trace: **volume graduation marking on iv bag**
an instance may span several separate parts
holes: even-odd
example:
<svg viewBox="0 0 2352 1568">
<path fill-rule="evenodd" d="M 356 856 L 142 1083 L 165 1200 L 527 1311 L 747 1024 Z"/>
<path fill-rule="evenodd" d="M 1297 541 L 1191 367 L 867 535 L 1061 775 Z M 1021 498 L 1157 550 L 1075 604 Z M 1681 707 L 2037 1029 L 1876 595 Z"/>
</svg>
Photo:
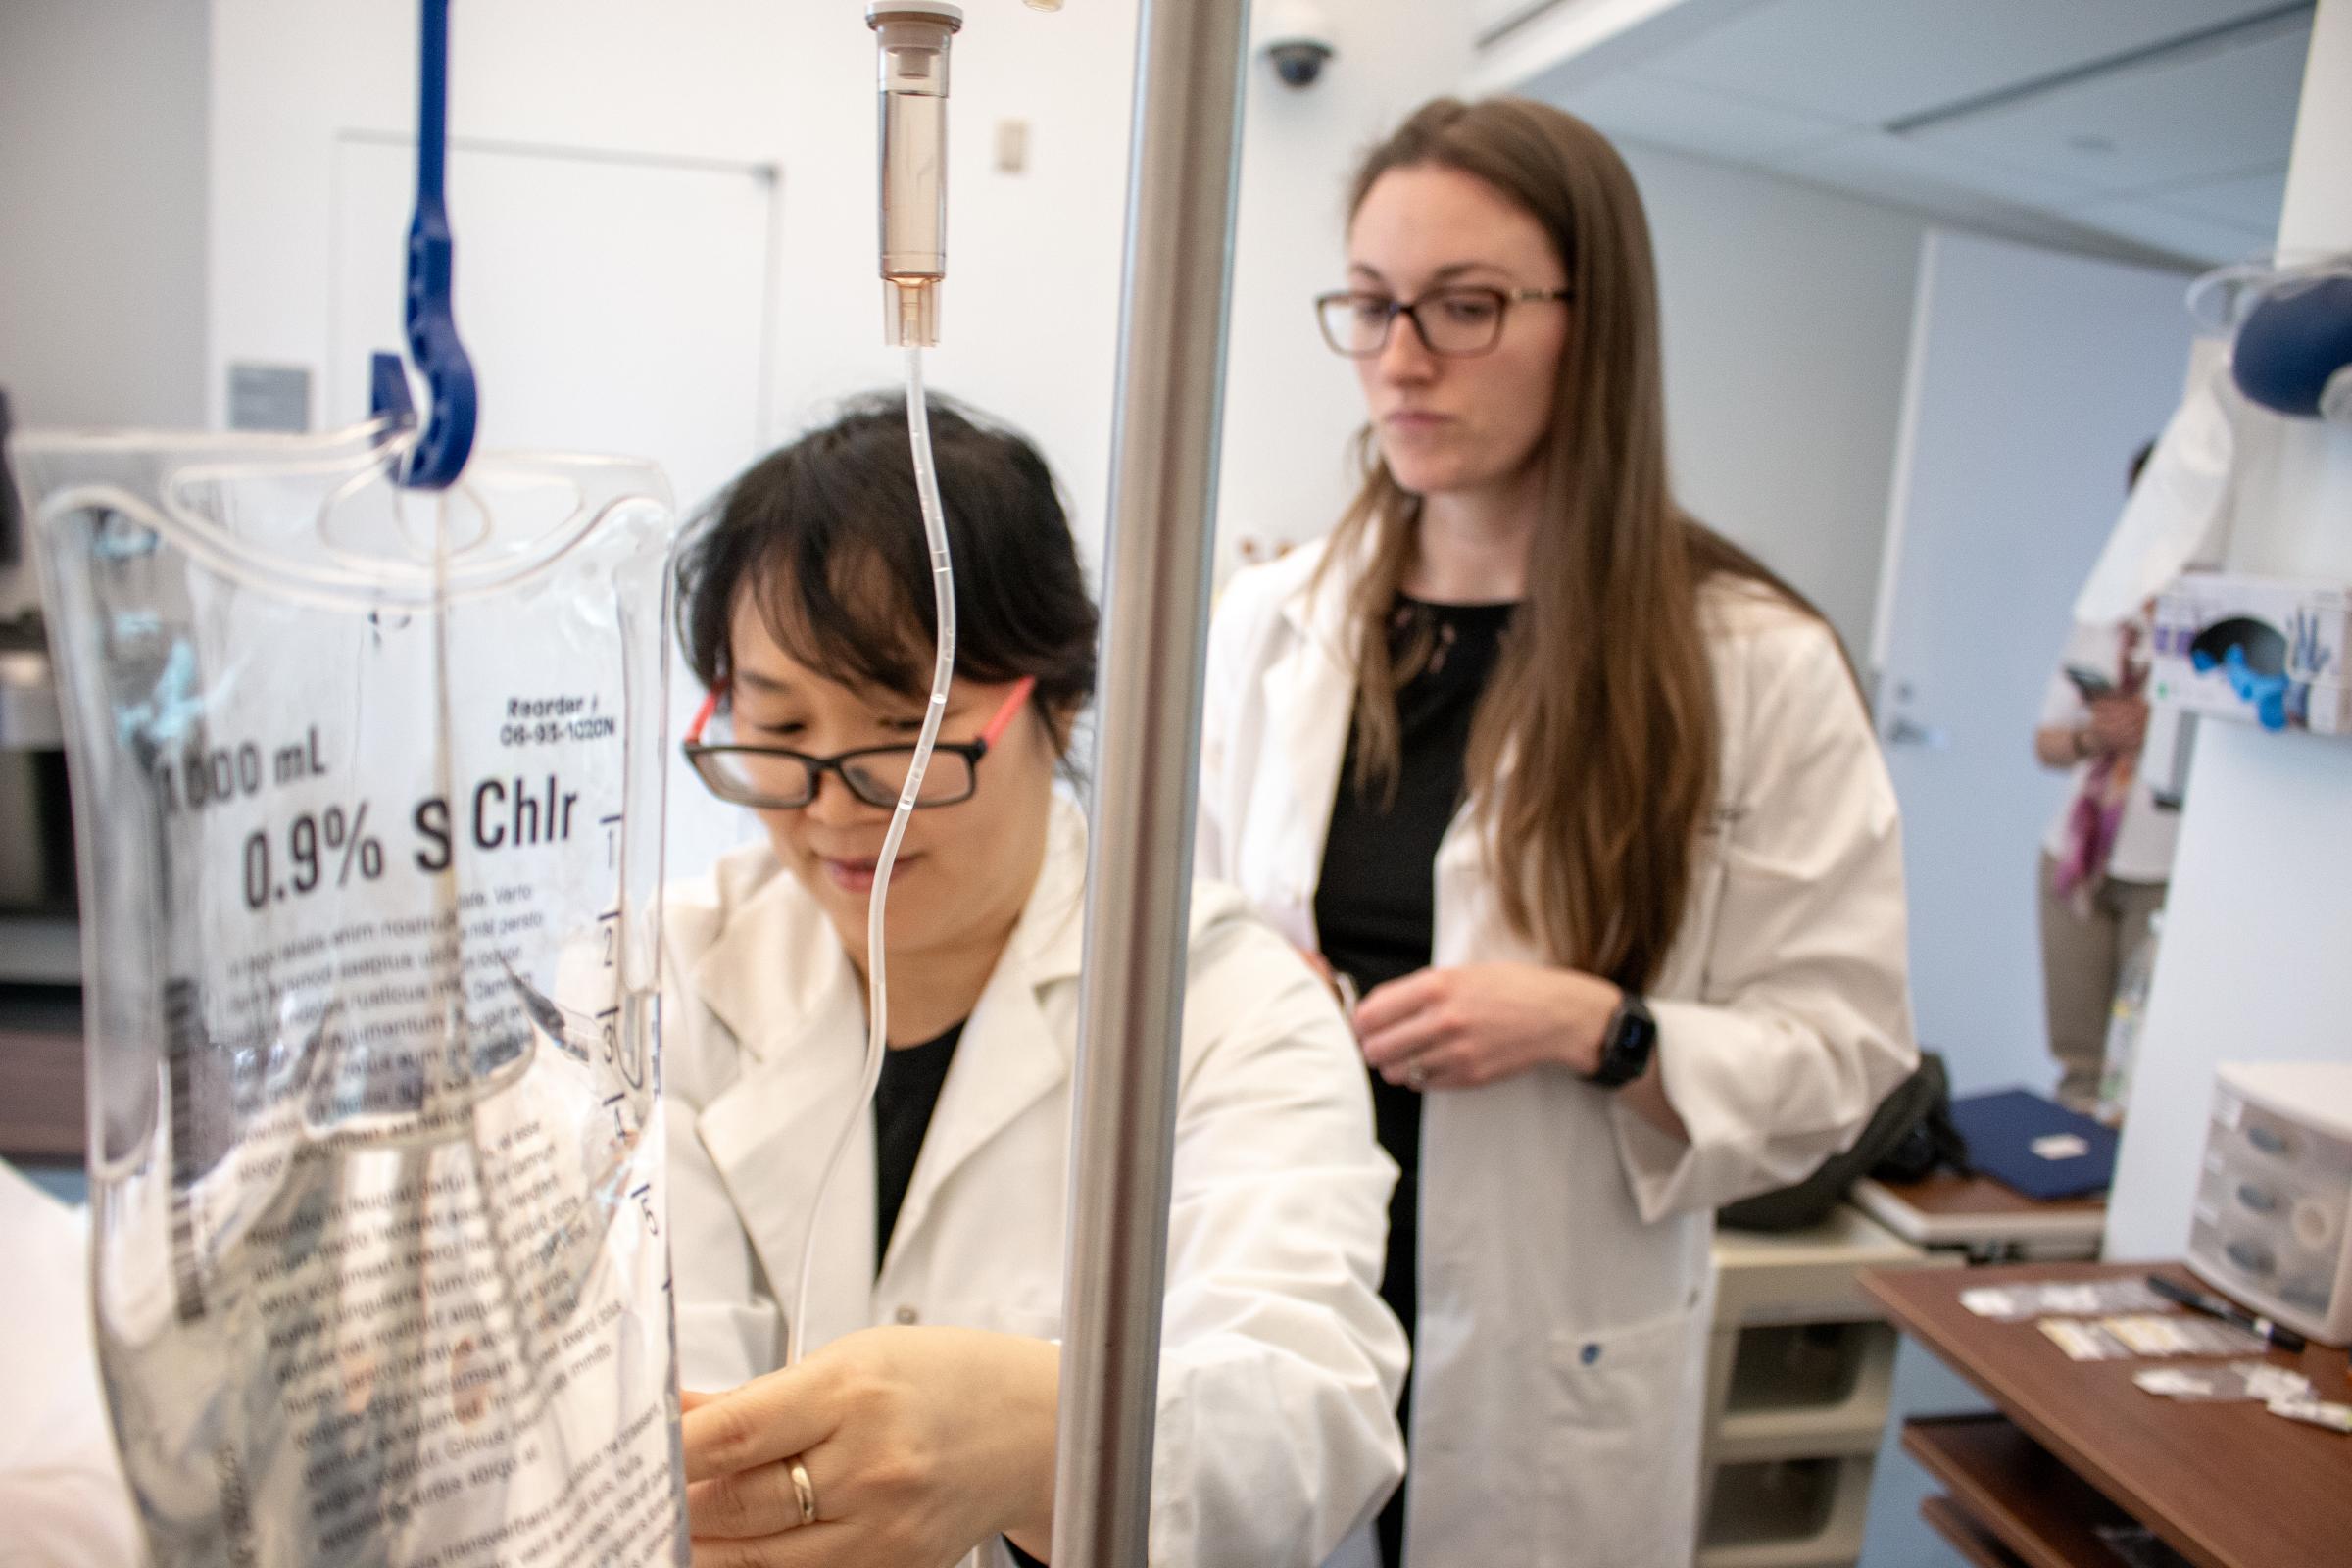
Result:
<svg viewBox="0 0 2352 1568">
<path fill-rule="evenodd" d="M 318 727 L 313 724 L 299 740 L 267 748 L 253 742 L 221 747 L 189 746 L 176 756 L 166 754 L 153 762 L 150 769 L 166 811 L 192 810 L 259 794 L 266 786 L 291 784 L 329 774 Z"/>
</svg>

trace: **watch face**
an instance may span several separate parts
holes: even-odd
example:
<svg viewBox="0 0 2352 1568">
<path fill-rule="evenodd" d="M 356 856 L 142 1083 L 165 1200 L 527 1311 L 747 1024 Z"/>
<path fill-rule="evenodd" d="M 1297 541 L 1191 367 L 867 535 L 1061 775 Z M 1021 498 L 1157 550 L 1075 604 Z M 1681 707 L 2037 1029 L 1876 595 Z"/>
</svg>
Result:
<svg viewBox="0 0 2352 1568">
<path fill-rule="evenodd" d="M 1613 1020 L 1592 1081 L 1613 1088 L 1640 1076 L 1647 1068 L 1656 1041 L 1656 1024 L 1644 1005 L 1630 996 Z"/>
</svg>

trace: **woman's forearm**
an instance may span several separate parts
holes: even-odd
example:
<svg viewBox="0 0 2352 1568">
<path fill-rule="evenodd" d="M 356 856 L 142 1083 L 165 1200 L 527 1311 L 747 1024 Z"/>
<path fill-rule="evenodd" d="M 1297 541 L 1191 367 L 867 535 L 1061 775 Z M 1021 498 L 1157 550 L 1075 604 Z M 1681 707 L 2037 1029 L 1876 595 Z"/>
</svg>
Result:
<svg viewBox="0 0 2352 1568">
<path fill-rule="evenodd" d="M 1040 1562 L 1050 1562 L 1053 1529 L 1060 1345 L 1043 1340 L 1016 1340 L 1005 1347 L 1007 1365 L 1005 1420 L 1018 1455 L 1014 1468 L 1021 1480 L 1011 1491 L 1017 1506 L 1004 1533 L 1011 1542 Z"/>
</svg>

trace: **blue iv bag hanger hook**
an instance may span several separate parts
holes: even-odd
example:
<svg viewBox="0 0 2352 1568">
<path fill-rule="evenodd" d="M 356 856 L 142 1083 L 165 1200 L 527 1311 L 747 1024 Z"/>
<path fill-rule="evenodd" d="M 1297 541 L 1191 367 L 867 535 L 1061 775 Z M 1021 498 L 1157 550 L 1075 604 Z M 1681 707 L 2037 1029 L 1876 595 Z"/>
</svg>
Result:
<svg viewBox="0 0 2352 1568">
<path fill-rule="evenodd" d="M 408 236 L 404 326 L 410 357 L 426 381 L 431 396 L 429 418 L 396 477 L 411 488 L 443 489 L 457 480 L 473 446 L 478 411 L 478 391 L 474 368 L 458 334 L 452 308 L 452 239 L 445 199 L 449 0 L 422 0 L 416 199 Z M 398 428 L 413 428 L 417 420 L 403 363 L 397 353 L 377 352 L 371 361 L 371 408 L 377 417 L 389 416 Z"/>
</svg>

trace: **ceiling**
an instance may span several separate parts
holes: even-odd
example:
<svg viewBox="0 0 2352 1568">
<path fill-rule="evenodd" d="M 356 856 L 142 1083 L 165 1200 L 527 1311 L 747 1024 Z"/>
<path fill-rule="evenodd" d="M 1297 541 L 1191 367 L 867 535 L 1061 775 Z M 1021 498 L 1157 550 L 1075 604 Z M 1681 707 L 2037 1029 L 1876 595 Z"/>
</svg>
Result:
<svg viewBox="0 0 2352 1568">
<path fill-rule="evenodd" d="M 2261 0 L 1476 0 L 1485 28 L 1476 87 L 1540 96 L 1579 114 L 1611 134 L 1906 206 L 1953 222 L 2037 239 L 2205 266 L 2269 248 L 2276 236 L 2314 5 Z"/>
</svg>

